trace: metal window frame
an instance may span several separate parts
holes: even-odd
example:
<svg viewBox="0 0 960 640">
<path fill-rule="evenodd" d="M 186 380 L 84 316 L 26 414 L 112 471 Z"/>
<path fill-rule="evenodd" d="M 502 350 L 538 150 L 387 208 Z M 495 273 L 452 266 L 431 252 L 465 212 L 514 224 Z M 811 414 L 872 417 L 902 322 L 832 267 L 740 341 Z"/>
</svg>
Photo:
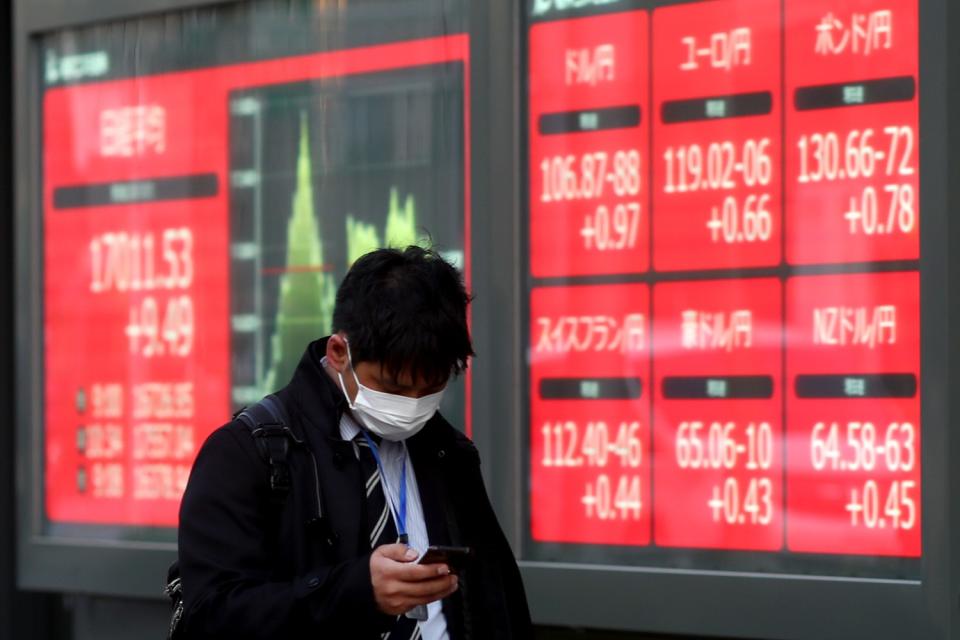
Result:
<svg viewBox="0 0 960 640">
<path fill-rule="evenodd" d="M 42 267 L 42 182 L 41 115 L 36 99 L 41 93 L 39 37 L 51 32 L 167 13 L 234 4 L 239 0 L 140 0 L 134 4 L 125 0 L 15 0 L 14 9 L 14 147 L 15 174 L 13 234 L 14 299 L 21 302 L 14 312 L 14 349 L 16 437 L 17 584 L 21 589 L 65 593 L 161 599 L 167 567 L 176 557 L 176 543 L 76 538 L 52 535 L 43 531 L 42 520 L 44 495 L 42 433 L 43 384 Z M 475 48 L 472 55 L 482 55 Z"/>
<path fill-rule="evenodd" d="M 15 311 L 16 431 L 18 539 L 17 548 L 18 584 L 21 589 L 150 597 L 161 595 L 164 572 L 176 554 L 173 544 L 66 540 L 42 535 L 40 524 L 43 496 L 41 432 L 43 336 L 42 331 L 42 253 L 35 249 L 43 246 L 42 230 L 40 125 L 42 114 L 31 110 L 33 98 L 40 94 L 40 62 L 37 38 L 46 32 L 167 11 L 214 5 L 213 1 L 143 0 L 135 4 L 117 0 L 17 0 L 14 5 L 14 175 L 15 300 L 20 301 Z"/>
<path fill-rule="evenodd" d="M 960 63 L 959 38 L 950 39 L 951 27 L 960 26 L 959 7 L 944 0 L 920 0 L 920 129 L 921 199 L 924 211 L 921 229 L 921 300 L 923 548 L 919 581 L 847 578 L 828 576 L 706 571 L 538 562 L 520 562 L 537 623 L 665 633 L 747 638 L 840 640 L 865 639 L 960 638 L 960 626 L 957 622 L 960 567 L 957 554 L 951 552 L 951 532 L 960 531 L 960 504 L 949 499 L 960 478 L 960 467 L 948 463 L 960 454 L 960 439 L 950 437 L 949 422 L 960 408 L 960 394 L 950 394 L 950 373 L 960 365 L 960 342 L 950 340 L 950 321 L 960 313 L 960 296 L 950 293 L 950 281 L 960 273 L 960 252 L 950 253 L 951 239 L 959 235 L 950 225 L 949 210 L 960 204 L 960 180 L 951 180 L 958 158 L 957 127 L 950 127 L 949 115 L 960 103 L 960 84 L 954 70 Z M 519 505 L 524 499 L 524 480 L 500 498 Z M 514 440 L 515 452 L 522 456 L 527 447 Z M 515 386 L 522 385 L 522 377 L 508 381 Z M 514 412 L 512 423 L 525 427 Z"/>
</svg>

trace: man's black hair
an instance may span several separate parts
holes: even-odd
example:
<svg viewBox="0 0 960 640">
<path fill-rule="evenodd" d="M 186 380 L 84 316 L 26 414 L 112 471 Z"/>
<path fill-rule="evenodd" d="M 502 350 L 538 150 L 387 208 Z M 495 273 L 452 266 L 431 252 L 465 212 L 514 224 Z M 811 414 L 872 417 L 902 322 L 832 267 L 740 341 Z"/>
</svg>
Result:
<svg viewBox="0 0 960 640">
<path fill-rule="evenodd" d="M 468 358 L 474 354 L 468 329 L 466 312 L 470 299 L 458 270 L 434 251 L 416 246 L 410 246 L 405 249 L 378 249 L 359 258 L 352 266 L 338 289 L 333 317 L 333 331 L 346 333 L 353 361 L 381 363 L 387 372 L 396 378 L 404 373 L 432 384 L 439 384 L 467 369 Z"/>
</svg>

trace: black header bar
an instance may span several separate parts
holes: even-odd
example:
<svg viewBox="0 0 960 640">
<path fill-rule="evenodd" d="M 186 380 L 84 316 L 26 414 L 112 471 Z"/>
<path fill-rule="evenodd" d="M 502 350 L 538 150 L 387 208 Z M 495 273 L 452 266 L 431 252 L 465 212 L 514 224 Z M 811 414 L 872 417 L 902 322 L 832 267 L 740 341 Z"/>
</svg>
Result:
<svg viewBox="0 0 960 640">
<path fill-rule="evenodd" d="M 642 395 L 643 384 L 641 379 L 637 378 L 545 378 L 540 381 L 539 391 L 541 399 L 548 400 L 572 399 L 581 400 L 610 400 L 639 399 Z"/>
<path fill-rule="evenodd" d="M 766 115 L 772 113 L 773 97 L 770 91 L 721 96 L 670 101 L 664 102 L 661 107 L 661 119 L 664 124 L 675 124 L 698 121 L 726 119 L 742 117 Z"/>
<path fill-rule="evenodd" d="M 56 188 L 53 195 L 54 209 L 69 209 L 100 206 L 129 204 L 212 197 L 218 194 L 218 179 L 216 174 L 210 173 L 175 177 L 158 178 L 72 186 Z"/>
<path fill-rule="evenodd" d="M 772 397 L 774 388 L 774 382 L 772 376 L 706 376 L 702 377 L 665 377 L 662 384 L 663 395 L 667 399 L 699 399 L 714 400 L 737 399 L 768 399 Z"/>
<path fill-rule="evenodd" d="M 540 135 L 551 135 L 631 128 L 639 126 L 642 116 L 639 105 L 630 105 L 626 106 L 543 114 L 538 118 L 538 127 Z"/>
<path fill-rule="evenodd" d="M 916 374 L 905 374 L 889 373 L 887 374 L 852 374 L 830 375 L 798 375 L 795 381 L 795 391 L 798 398 L 842 398 L 846 399 L 861 398 L 910 398 L 916 396 L 918 384 Z"/>
<path fill-rule="evenodd" d="M 905 76 L 859 82 L 843 83 L 797 88 L 794 95 L 794 106 L 797 111 L 852 107 L 913 100 L 916 95 L 916 83 L 913 77 Z"/>
</svg>

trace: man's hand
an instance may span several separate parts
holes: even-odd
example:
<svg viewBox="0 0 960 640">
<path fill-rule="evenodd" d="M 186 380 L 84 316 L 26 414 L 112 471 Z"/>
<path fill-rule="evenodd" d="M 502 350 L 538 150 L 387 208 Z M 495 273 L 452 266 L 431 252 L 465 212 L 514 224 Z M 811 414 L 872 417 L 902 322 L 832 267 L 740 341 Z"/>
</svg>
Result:
<svg viewBox="0 0 960 640">
<path fill-rule="evenodd" d="M 402 544 L 392 544 L 378 547 L 372 553 L 370 563 L 371 578 L 376 602 L 382 612 L 392 615 L 400 615 L 419 605 L 426 604 L 446 597 L 455 592 L 458 587 L 458 577 L 451 574 L 449 567 L 445 564 L 418 565 L 414 563 L 418 556 L 417 552 Z"/>
</svg>

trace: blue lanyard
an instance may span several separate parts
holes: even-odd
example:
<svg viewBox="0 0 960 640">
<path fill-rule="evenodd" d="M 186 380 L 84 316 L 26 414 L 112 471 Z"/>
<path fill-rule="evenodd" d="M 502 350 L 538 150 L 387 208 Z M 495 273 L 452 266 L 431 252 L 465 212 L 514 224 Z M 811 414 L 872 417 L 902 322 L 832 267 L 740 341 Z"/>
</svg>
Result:
<svg viewBox="0 0 960 640">
<path fill-rule="evenodd" d="M 378 448 L 366 431 L 361 430 L 374 456 L 380 475 L 385 497 L 394 515 L 395 522 L 398 532 L 398 542 L 402 544 L 408 544 L 409 539 L 406 528 L 407 498 L 407 484 L 406 471 L 407 457 L 405 449 L 402 462 L 399 503 L 399 508 L 394 507 L 387 486 L 386 476 Z"/>
</svg>

